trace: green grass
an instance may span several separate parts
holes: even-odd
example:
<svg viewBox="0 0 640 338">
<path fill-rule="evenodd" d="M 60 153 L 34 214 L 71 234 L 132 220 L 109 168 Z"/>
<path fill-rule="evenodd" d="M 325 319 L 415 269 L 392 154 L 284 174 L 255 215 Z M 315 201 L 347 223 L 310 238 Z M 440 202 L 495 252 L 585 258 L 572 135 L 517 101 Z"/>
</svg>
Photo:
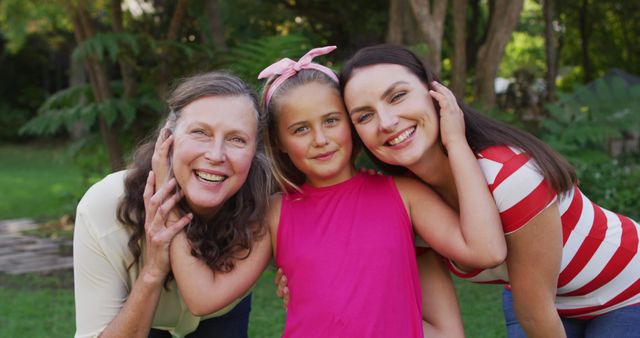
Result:
<svg viewBox="0 0 640 338">
<path fill-rule="evenodd" d="M 72 337 L 75 329 L 74 318 L 74 306 L 71 270 L 48 275 L 34 274 L 29 274 L 12 276 L 0 274 L 0 320 L 0 337 Z"/>
<path fill-rule="evenodd" d="M 488 285 L 471 283 L 460 279 L 454 278 L 454 284 L 455 284 L 463 318 L 466 337 L 471 338 L 497 338 L 506 337 L 505 325 L 502 310 L 501 291 L 503 286 L 499 285 Z"/>
<path fill-rule="evenodd" d="M 36 145 L 0 145 L 0 219 L 28 217 L 44 220 L 55 218 L 67 213 L 73 213 L 74 204 L 86 188 L 83 184 L 79 171 L 66 161 L 63 147 Z M 72 271 L 65 271 L 48 275 L 30 274 L 16 276 L 0 275 L 0 337 L 72 337 L 75 328 L 72 280 Z M 476 338 L 505 337 L 504 323 L 501 311 L 500 286 L 474 284 L 455 279 L 464 320 L 467 337 Z M 250 323 L 250 337 L 280 337 L 284 323 L 284 314 L 280 301 L 275 295 L 275 287 L 272 282 L 274 273 L 270 268 L 263 274 L 255 288 Z M 46 227 L 34 233 L 47 236 L 59 230 L 52 225 L 53 229 Z M 62 232 L 70 232 L 63 227 Z"/>
<path fill-rule="evenodd" d="M 34 145 L 0 145 L 0 152 L 0 219 L 6 219 L 28 217 L 42 220 L 58 217 L 65 213 L 72 213 L 75 207 L 74 203 L 79 199 L 86 188 L 83 184 L 80 171 L 73 166 L 65 155 L 63 147 L 44 144 Z"/>
<path fill-rule="evenodd" d="M 68 270 L 47 275 L 31 274 L 12 276 L 0 274 L 0 333 L 0 337 L 72 337 L 75 329 L 72 271 Z M 281 335 L 284 324 L 284 313 L 282 309 L 280 300 L 275 296 L 275 287 L 273 283 L 274 272 L 270 269 L 262 275 L 254 289 L 252 309 L 250 320 L 250 337 L 277 337 Z"/>
<path fill-rule="evenodd" d="M 71 337 L 75 331 L 72 280 L 72 271 L 64 271 L 48 275 L 30 274 L 14 276 L 0 275 L 0 311 L 0 337 Z M 478 338 L 490 338 L 505 337 L 499 294 L 501 286 L 492 285 L 479 285 L 457 280 L 455 282 L 460 299 L 467 337 Z M 253 292 L 253 301 L 249 329 L 249 337 L 280 337 L 284 324 L 284 314 L 280 301 L 275 295 L 275 287 L 272 282 L 274 275 L 273 269 L 268 269 L 260 278 Z"/>
</svg>

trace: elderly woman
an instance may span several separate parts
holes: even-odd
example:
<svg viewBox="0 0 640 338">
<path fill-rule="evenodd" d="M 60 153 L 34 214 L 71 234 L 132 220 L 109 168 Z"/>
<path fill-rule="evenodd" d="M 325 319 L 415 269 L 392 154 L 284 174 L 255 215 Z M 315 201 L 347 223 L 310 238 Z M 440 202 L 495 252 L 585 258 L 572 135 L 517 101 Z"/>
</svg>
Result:
<svg viewBox="0 0 640 338">
<path fill-rule="evenodd" d="M 78 205 L 74 238 L 74 266 L 77 337 L 184 337 L 246 337 L 250 307 L 250 296 L 246 296 L 249 285 L 226 302 L 226 307 L 216 312 L 195 316 L 189 312 L 172 277 L 169 256 L 169 245 L 177 233 L 184 234 L 193 247 L 193 254 L 207 264 L 213 271 L 233 273 L 236 263 L 241 262 L 266 232 L 261 222 L 270 191 L 270 178 L 260 142 L 264 120 L 255 95 L 239 78 L 229 74 L 212 72 L 183 79 L 167 99 L 170 112 L 165 122 L 166 128 L 158 131 L 153 139 L 139 147 L 129 169 L 109 175 L 89 189 Z M 170 152 L 172 179 L 156 188 L 156 175 L 151 171 L 153 153 Z M 172 209 L 179 210 L 180 219 L 171 222 L 167 221 Z"/>
</svg>

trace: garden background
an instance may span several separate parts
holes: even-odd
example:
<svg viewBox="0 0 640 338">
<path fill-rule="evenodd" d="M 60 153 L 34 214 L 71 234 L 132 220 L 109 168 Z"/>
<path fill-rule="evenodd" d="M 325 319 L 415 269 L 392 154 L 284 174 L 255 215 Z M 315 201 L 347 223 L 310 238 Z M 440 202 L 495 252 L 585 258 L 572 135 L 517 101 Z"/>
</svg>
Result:
<svg viewBox="0 0 640 338">
<path fill-rule="evenodd" d="M 167 112 L 162 100 L 175 79 L 205 70 L 229 69 L 259 89 L 258 71 L 280 57 L 300 56 L 312 46 L 335 44 L 339 49 L 321 60 L 338 70 L 341 64 L 360 47 L 385 42 L 407 45 L 438 70 L 441 78 L 458 95 L 485 113 L 530 131 L 566 156 L 578 170 L 581 189 L 598 204 L 640 220 L 640 2 L 628 0 L 451 0 L 256 0 L 95 0 L 1 0 L 0 9 L 0 220 L 28 218 L 40 225 L 24 234 L 62 241 L 72 239 L 75 206 L 87 188 L 108 173 L 124 168 L 132 150 Z M 0 272 L 0 337 L 68 337 L 74 334 L 73 277 L 69 268 L 45 273 L 11 274 Z M 504 337 L 499 286 L 476 285 L 456 280 L 468 337 Z M 267 270 L 255 288 L 250 330 L 251 337 L 278 337 L 285 317 L 271 282 L 274 272 Z M 70 255 L 69 248 L 60 247 L 62 255 Z"/>
</svg>

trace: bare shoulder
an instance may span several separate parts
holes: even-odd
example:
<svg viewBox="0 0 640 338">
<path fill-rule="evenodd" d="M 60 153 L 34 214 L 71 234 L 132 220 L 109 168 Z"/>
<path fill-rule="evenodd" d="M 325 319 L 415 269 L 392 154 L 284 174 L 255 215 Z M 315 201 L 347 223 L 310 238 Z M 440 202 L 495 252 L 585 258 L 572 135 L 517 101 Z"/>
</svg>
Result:
<svg viewBox="0 0 640 338">
<path fill-rule="evenodd" d="M 434 194 L 432 190 L 428 185 L 421 181 L 415 178 L 402 176 L 394 176 L 393 178 L 395 182 L 397 188 L 399 192 L 403 198 L 412 196 L 417 195 L 429 195 Z"/>
</svg>

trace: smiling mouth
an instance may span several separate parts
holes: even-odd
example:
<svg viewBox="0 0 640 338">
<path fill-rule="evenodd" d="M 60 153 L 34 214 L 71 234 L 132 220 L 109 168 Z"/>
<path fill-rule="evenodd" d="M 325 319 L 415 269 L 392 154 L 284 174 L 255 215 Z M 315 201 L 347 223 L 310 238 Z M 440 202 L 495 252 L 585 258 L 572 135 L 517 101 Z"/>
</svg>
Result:
<svg viewBox="0 0 640 338">
<path fill-rule="evenodd" d="M 406 140 L 415 133 L 416 127 L 414 126 L 404 131 L 394 138 L 390 140 L 385 143 L 386 146 L 394 146 L 401 143 Z"/>
<path fill-rule="evenodd" d="M 196 176 L 202 180 L 211 183 L 218 183 L 222 182 L 228 178 L 228 176 L 217 175 L 200 171 L 195 171 Z"/>
<path fill-rule="evenodd" d="M 313 157 L 313 159 L 320 160 L 325 160 L 330 158 L 335 152 L 336 151 L 332 151 L 330 152 L 324 153 Z"/>
</svg>

